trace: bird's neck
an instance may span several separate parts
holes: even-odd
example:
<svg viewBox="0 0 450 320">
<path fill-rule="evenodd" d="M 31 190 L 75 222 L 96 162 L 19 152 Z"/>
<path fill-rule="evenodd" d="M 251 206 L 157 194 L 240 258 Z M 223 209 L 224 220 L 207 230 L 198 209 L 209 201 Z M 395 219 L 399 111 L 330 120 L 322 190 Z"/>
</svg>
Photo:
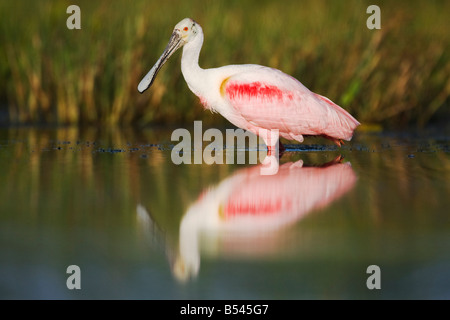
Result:
<svg viewBox="0 0 450 320">
<path fill-rule="evenodd" d="M 198 62 L 201 49 L 203 42 L 203 35 L 201 31 L 195 38 L 194 40 L 186 44 L 183 48 L 183 53 L 181 61 L 181 67 L 184 78 L 189 87 L 197 96 L 201 95 L 201 90 L 202 84 L 204 80 L 203 75 L 204 70 L 200 67 Z"/>
</svg>

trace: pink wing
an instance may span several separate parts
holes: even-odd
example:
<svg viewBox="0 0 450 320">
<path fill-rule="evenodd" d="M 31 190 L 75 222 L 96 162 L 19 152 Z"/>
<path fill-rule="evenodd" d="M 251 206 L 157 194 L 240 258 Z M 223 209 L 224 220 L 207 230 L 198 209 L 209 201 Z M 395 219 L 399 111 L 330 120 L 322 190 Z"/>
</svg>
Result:
<svg viewBox="0 0 450 320">
<path fill-rule="evenodd" d="M 228 220 L 250 217 L 254 219 L 273 219 L 273 225 L 277 225 L 276 221 L 282 222 L 295 221 L 301 218 L 315 208 L 323 208 L 349 191 L 356 184 L 356 176 L 350 163 L 335 163 L 327 167 L 295 167 L 291 162 L 281 165 L 277 174 L 273 175 L 261 175 L 259 166 L 248 168 L 238 173 L 242 175 L 247 174 L 246 179 L 234 180 L 239 182 L 232 189 L 233 191 L 226 200 L 223 207 L 224 218 Z"/>
<path fill-rule="evenodd" d="M 338 139 L 350 140 L 354 129 L 360 124 L 349 113 L 326 98 L 312 92 L 294 78 L 278 70 L 266 67 L 254 65 L 224 80 L 221 87 L 223 95 L 228 99 L 232 108 L 248 121 L 258 127 L 266 129 L 279 129 L 280 135 L 288 139 L 302 141 L 302 135 L 324 135 Z"/>
</svg>

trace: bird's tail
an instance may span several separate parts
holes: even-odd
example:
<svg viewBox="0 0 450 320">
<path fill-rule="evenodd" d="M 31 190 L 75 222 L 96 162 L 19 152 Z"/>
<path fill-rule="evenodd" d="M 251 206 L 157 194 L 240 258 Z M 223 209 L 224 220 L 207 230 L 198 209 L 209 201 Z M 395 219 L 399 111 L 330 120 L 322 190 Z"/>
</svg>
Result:
<svg viewBox="0 0 450 320">
<path fill-rule="evenodd" d="M 327 137 L 337 140 L 345 140 L 350 141 L 357 126 L 361 125 L 356 119 L 345 110 L 333 102 L 329 99 L 321 95 L 315 94 L 320 100 L 324 101 L 327 105 L 332 107 L 332 114 L 330 117 L 331 122 L 328 127 L 325 133 Z"/>
</svg>

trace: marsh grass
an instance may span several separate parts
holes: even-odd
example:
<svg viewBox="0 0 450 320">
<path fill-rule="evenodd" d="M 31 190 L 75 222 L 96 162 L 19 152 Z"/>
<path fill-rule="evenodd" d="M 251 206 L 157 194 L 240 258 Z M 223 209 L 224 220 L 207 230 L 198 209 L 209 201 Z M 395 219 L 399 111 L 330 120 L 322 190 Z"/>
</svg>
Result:
<svg viewBox="0 0 450 320">
<path fill-rule="evenodd" d="M 177 123 L 199 119 L 209 122 L 224 122 L 222 118 L 203 111 L 197 99 L 187 88 L 180 70 L 180 53 L 174 55 L 164 67 L 151 89 L 142 95 L 137 92 L 137 84 L 162 53 L 175 23 L 187 16 L 199 21 L 205 33 L 205 41 L 200 60 L 201 67 L 211 67 L 239 63 L 256 63 L 278 68 L 295 77 L 312 90 L 328 97 L 355 115 L 361 122 L 395 126 L 415 124 L 421 126 L 443 115 L 448 117 L 450 89 L 450 70 L 448 18 L 450 3 L 446 1 L 379 2 L 382 14 L 382 30 L 367 30 L 366 25 L 368 1 L 269 1 L 125 1 L 80 1 L 82 30 L 67 30 L 66 25 L 68 1 L 10 1 L 0 0 L 0 9 L 3 14 L 0 23 L 1 32 L 0 63 L 0 98 L 7 104 L 10 123 L 121 124 Z"/>
</svg>

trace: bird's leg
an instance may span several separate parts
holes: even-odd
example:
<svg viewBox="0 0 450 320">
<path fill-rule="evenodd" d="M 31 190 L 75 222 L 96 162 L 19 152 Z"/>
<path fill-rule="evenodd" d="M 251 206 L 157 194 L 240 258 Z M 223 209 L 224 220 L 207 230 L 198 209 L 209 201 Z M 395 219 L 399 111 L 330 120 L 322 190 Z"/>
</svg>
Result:
<svg viewBox="0 0 450 320">
<path fill-rule="evenodd" d="M 269 156 L 276 155 L 276 146 L 272 146 L 268 145 L 267 148 L 267 156 Z"/>
<path fill-rule="evenodd" d="M 259 129 L 258 133 L 263 139 L 267 146 L 267 155 L 274 155 L 276 156 L 278 151 L 278 156 L 281 156 L 282 152 L 284 152 L 285 148 L 279 140 L 279 131 L 275 129 L 276 130 L 273 130 Z"/>
<path fill-rule="evenodd" d="M 282 141 L 278 141 L 278 146 L 277 145 L 271 145 L 273 146 L 268 145 L 267 148 L 267 154 L 268 156 L 272 155 L 276 155 L 277 150 L 277 146 L 278 147 L 279 157 L 280 157 L 284 154 L 285 150 L 286 150 L 284 146 L 281 142 Z"/>
</svg>

